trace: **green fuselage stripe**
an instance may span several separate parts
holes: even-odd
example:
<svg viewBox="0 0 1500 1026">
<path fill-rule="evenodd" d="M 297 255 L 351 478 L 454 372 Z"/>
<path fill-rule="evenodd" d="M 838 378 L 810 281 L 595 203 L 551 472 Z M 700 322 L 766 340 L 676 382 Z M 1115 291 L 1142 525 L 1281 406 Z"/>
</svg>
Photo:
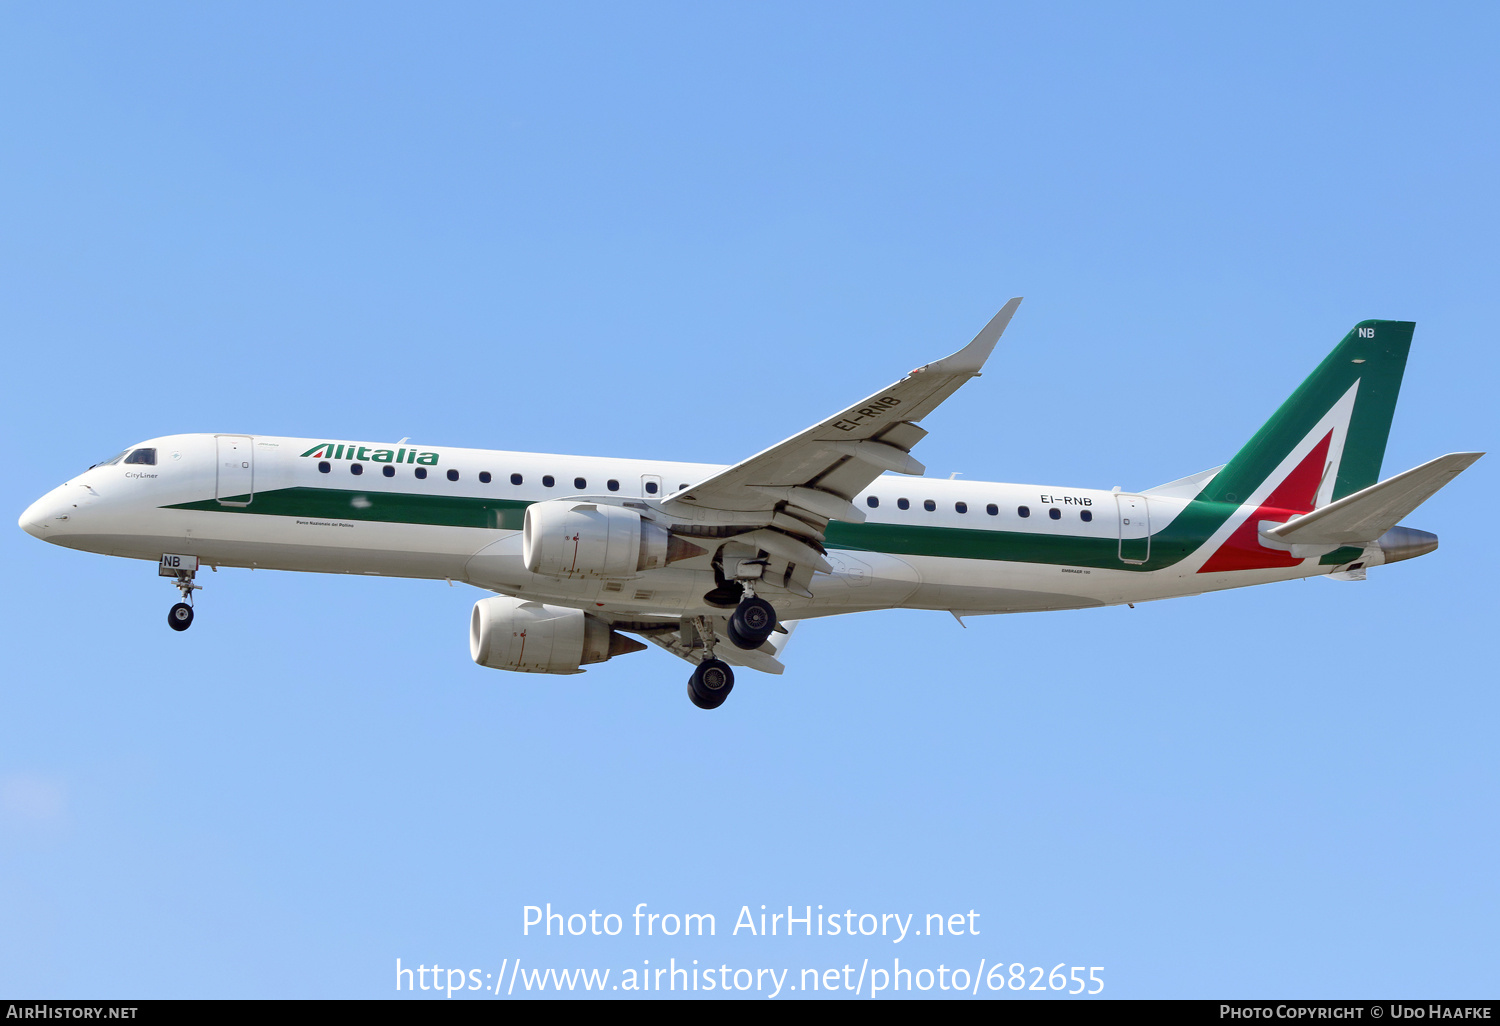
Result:
<svg viewBox="0 0 1500 1026">
<path fill-rule="evenodd" d="M 527 501 L 480 497 L 436 495 L 390 491 L 359 491 L 327 488 L 293 487 L 228 498 L 229 503 L 249 500 L 247 505 L 227 506 L 211 499 L 173 505 L 165 508 L 190 510 L 241 513 L 323 520 L 346 520 L 488 529 L 518 530 L 522 528 Z"/>
<path fill-rule="evenodd" d="M 1084 537 L 1036 532 L 836 521 L 829 523 L 825 543 L 832 549 L 1141 571 L 1157 570 L 1172 566 L 1198 549 L 1239 506 L 1229 503 L 1194 501 L 1163 530 L 1151 535 L 1149 560 L 1141 564 L 1125 563 L 1120 558 L 1119 540 L 1114 537 Z M 528 501 L 480 497 L 296 487 L 229 499 L 249 503 L 230 507 L 210 499 L 167 506 L 173 509 L 327 520 L 346 520 L 515 531 L 521 530 Z M 1343 548 L 1320 559 L 1322 565 L 1336 565 L 1359 557 L 1359 548 Z"/>
</svg>

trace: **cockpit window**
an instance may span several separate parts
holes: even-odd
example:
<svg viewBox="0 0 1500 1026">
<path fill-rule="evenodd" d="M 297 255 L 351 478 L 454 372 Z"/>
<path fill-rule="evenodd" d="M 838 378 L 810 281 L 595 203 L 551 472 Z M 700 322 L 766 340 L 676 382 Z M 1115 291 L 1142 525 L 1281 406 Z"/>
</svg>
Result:
<svg viewBox="0 0 1500 1026">
<path fill-rule="evenodd" d="M 156 465 L 156 448 L 137 448 L 129 453 L 123 462 L 127 464 L 148 465 Z"/>
<path fill-rule="evenodd" d="M 113 465 L 119 463 L 121 459 L 130 454 L 131 450 L 125 450 L 109 459 L 95 464 L 91 465 L 89 469 L 93 469 L 96 467 Z"/>
</svg>

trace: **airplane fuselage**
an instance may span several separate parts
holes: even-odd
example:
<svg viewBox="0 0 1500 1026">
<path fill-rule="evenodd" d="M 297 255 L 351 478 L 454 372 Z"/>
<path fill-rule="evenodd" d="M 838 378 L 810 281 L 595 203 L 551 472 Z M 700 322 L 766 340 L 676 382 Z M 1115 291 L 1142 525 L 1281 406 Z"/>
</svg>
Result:
<svg viewBox="0 0 1500 1026">
<path fill-rule="evenodd" d="M 661 500 L 725 469 L 716 465 L 267 436 L 189 434 L 150 439 L 127 451 L 154 450 L 155 462 L 97 465 L 46 495 L 23 514 L 20 525 L 37 537 L 66 547 L 156 562 L 165 553 L 191 553 L 205 565 L 463 581 L 493 592 L 630 618 L 681 617 L 717 612 L 702 600 L 715 581 L 711 552 L 621 580 L 551 577 L 528 572 L 522 560 L 521 530 L 527 505 L 555 499 L 590 499 L 639 509 L 690 537 L 709 541 L 735 529 L 735 514 L 706 510 L 694 521 L 661 513 Z M 1380 547 L 1348 548 L 1304 560 L 1266 549 L 1233 571 L 1205 572 L 1205 567 L 1242 520 L 1238 504 L 1214 511 L 1187 495 L 935 479 L 885 474 L 852 500 L 866 522 L 833 521 L 827 528 L 826 558 L 833 572 L 815 574 L 806 592 L 777 595 L 777 611 L 787 620 L 883 608 L 922 608 L 978 614 L 1082 608 L 1143 601 L 1328 573 L 1387 561 Z"/>
</svg>

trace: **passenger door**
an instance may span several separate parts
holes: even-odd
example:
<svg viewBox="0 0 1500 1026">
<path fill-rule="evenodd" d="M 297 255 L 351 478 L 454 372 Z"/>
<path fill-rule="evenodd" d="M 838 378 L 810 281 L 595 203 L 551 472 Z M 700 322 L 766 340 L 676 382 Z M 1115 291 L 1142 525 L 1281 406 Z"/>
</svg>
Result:
<svg viewBox="0 0 1500 1026">
<path fill-rule="evenodd" d="M 1124 563 L 1141 564 L 1148 561 L 1150 549 L 1150 528 L 1147 501 L 1143 495 L 1116 494 L 1119 528 L 1119 559 Z"/>
<path fill-rule="evenodd" d="M 253 499 L 254 457 L 251 437 L 234 435 L 216 435 L 217 456 L 216 498 L 221 505 L 247 507 Z"/>
</svg>

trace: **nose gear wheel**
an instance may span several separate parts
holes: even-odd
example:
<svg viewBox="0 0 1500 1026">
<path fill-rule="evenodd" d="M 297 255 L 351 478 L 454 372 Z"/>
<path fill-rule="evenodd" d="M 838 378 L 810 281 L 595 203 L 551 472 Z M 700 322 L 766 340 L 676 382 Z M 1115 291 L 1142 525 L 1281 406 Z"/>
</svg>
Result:
<svg viewBox="0 0 1500 1026">
<path fill-rule="evenodd" d="M 168 614 L 168 624 L 175 631 L 184 631 L 192 625 L 194 614 L 193 607 L 185 602 L 178 602 L 171 607 Z"/>
</svg>

